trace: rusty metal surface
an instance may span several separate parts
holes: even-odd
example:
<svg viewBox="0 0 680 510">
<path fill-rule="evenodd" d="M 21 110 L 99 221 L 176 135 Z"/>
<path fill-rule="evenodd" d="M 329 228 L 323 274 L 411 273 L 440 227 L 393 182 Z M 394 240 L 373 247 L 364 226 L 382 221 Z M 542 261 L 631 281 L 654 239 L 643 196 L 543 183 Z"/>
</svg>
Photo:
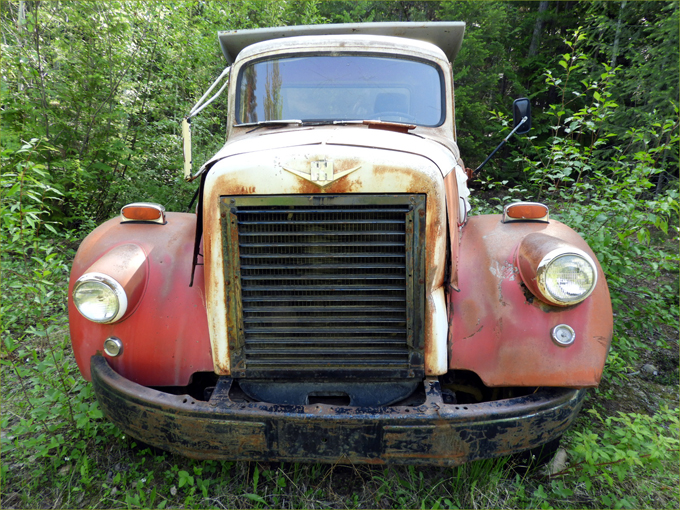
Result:
<svg viewBox="0 0 680 510">
<path fill-rule="evenodd" d="M 69 287 L 69 319 L 72 344 L 77 363 L 84 377 L 90 380 L 90 357 L 103 349 L 104 340 L 111 336 L 119 337 L 124 345 L 124 354 L 109 360 L 118 372 L 141 384 L 158 386 L 169 385 L 186 385 L 194 372 L 213 370 L 207 324 L 203 280 L 203 266 L 198 266 L 196 284 L 190 288 L 189 284 L 196 218 L 194 214 L 167 213 L 167 224 L 120 223 L 120 218 L 114 218 L 94 230 L 81 244 L 73 264 Z M 137 298 L 139 304 L 119 322 L 112 324 L 97 324 L 86 319 L 75 309 L 71 296 L 74 283 L 89 267 L 124 280 L 120 282 L 145 293 Z M 133 282 L 143 277 L 145 282 Z"/>
<path fill-rule="evenodd" d="M 534 297 L 522 283 L 515 260 L 517 246 L 524 236 L 536 232 L 546 234 L 584 251 L 595 261 L 595 256 L 582 238 L 570 228 L 554 220 L 549 223 L 501 223 L 501 215 L 473 216 L 462 230 L 459 260 L 459 292 L 450 293 L 450 303 L 453 308 L 450 331 L 450 368 L 470 370 L 478 374 L 487 386 L 552 386 L 585 387 L 596 386 L 599 382 L 612 336 L 613 320 L 610 296 L 603 273 L 598 263 L 598 282 L 592 294 L 580 304 L 568 307 L 551 306 Z M 551 339 L 550 330 L 558 324 L 568 324 L 576 333 L 576 341 L 568 347 L 557 346 Z"/>
<path fill-rule="evenodd" d="M 420 127 L 406 133 L 391 132 L 363 126 L 290 126 L 253 128 L 235 126 L 233 117 L 228 118 L 227 143 L 203 168 L 211 170 L 207 176 L 203 215 L 204 219 L 208 312 L 215 371 L 224 375 L 230 374 L 229 347 L 226 298 L 220 279 L 225 270 L 217 218 L 219 196 L 248 195 L 370 193 L 426 193 L 428 212 L 426 238 L 427 250 L 426 287 L 426 374 L 442 374 L 445 370 L 447 351 L 438 334 L 446 317 L 446 310 L 433 295 L 443 284 L 446 261 L 447 229 L 445 195 L 442 178 L 450 174 L 459 158 L 458 148 L 454 141 L 453 80 L 450 64 L 438 50 L 424 52 L 418 43 L 395 40 L 375 40 L 356 44 L 344 39 L 339 43 L 317 38 L 315 44 L 261 44 L 255 53 L 244 51 L 233 66 L 228 99 L 229 108 L 234 112 L 239 70 L 256 58 L 269 57 L 317 55 L 326 48 L 333 54 L 343 51 L 353 54 L 381 54 L 429 60 L 442 70 L 445 116 L 442 125 L 434 128 Z M 332 180 L 314 171 L 331 164 L 333 169 Z M 458 217 L 459 199 L 448 203 L 449 214 Z M 456 242 L 457 230 L 453 228 L 452 243 Z M 455 268 L 456 260 L 454 256 L 451 264 Z"/>
<path fill-rule="evenodd" d="M 446 306 L 445 292 L 442 286 L 427 296 L 427 303 L 426 310 L 431 313 L 426 313 L 424 320 L 425 328 L 425 336 L 431 340 L 425 344 L 425 373 L 429 375 L 442 375 L 446 373 L 448 369 L 448 357 L 447 353 L 448 337 L 448 318 Z"/>
<path fill-rule="evenodd" d="M 422 405 L 373 408 L 332 406 L 322 404 L 302 405 L 280 405 L 239 402 L 230 399 L 231 379 L 225 376 L 220 379 L 209 401 L 199 401 L 187 395 L 172 395 L 135 384 L 113 371 L 101 355 L 91 359 L 94 389 L 104 413 L 126 433 L 151 445 L 193 458 L 242 460 L 345 463 L 455 465 L 478 459 L 510 454 L 544 444 L 560 436 L 571 424 L 582 403 L 585 390 L 541 389 L 527 396 L 479 404 L 454 405 L 444 404 L 438 380 L 425 379 L 426 400 Z"/>
<path fill-rule="evenodd" d="M 425 195 L 405 194 L 278 195 L 224 196 L 220 202 L 222 222 L 225 294 L 227 301 L 231 374 L 236 377 L 268 379 L 356 380 L 422 378 L 424 339 L 424 243 L 426 220 Z M 444 343 L 438 347 L 445 352 Z"/>
<path fill-rule="evenodd" d="M 459 156 L 457 147 L 448 134 L 449 143 L 444 143 L 446 133 L 440 133 L 445 128 L 418 128 L 407 133 L 398 133 L 377 129 L 369 129 L 368 125 L 346 125 L 298 126 L 278 128 L 239 128 L 224 146 L 206 165 L 211 167 L 225 158 L 268 151 L 280 150 L 289 154 L 281 154 L 287 158 L 277 162 L 274 169 L 294 163 L 297 157 L 309 167 L 309 160 L 303 156 L 311 153 L 315 148 L 323 149 L 327 146 L 341 146 L 345 148 L 343 155 L 338 155 L 336 163 L 343 167 L 338 170 L 348 170 L 355 165 L 342 164 L 341 160 L 354 158 L 354 149 L 379 149 L 420 156 L 431 161 L 439 170 L 442 176 L 446 176 L 454 167 Z M 298 148 L 299 154 L 290 153 L 290 148 Z M 430 130 L 430 133 L 422 133 L 418 130 Z"/>
<path fill-rule="evenodd" d="M 225 272 L 220 213 L 220 197 L 246 195 L 395 194 L 424 194 L 428 197 L 425 235 L 426 255 L 425 277 L 423 281 L 426 296 L 443 286 L 446 261 L 447 228 L 445 188 L 441 168 L 428 157 L 416 155 L 412 151 L 429 149 L 440 154 L 436 158 L 442 165 L 448 162 L 453 168 L 455 161 L 445 148 L 437 144 L 420 139 L 416 142 L 410 139 L 411 135 L 388 133 L 360 128 L 345 127 L 341 134 L 333 128 L 321 133 L 297 133 L 297 137 L 287 139 L 290 144 L 294 140 L 301 145 L 284 146 L 280 134 L 261 137 L 263 147 L 273 144 L 275 148 L 230 156 L 218 161 L 207 175 L 203 202 L 205 263 L 208 316 L 216 373 L 227 376 L 230 372 L 227 299 L 223 276 Z M 333 161 L 334 170 L 341 171 L 357 169 L 329 183 L 317 184 L 293 173 L 289 169 L 310 173 L 314 161 Z M 446 351 L 431 335 L 432 327 L 426 328 L 425 346 L 434 357 L 429 369 L 441 366 L 440 360 L 446 357 Z M 435 308 L 433 300 L 426 300 L 425 317 L 432 316 L 436 322 L 441 319 L 434 315 L 446 311 Z M 382 147 L 387 143 L 395 145 L 394 136 L 404 138 L 404 152 Z M 364 147 L 372 140 L 378 148 Z M 363 146 L 352 146 L 361 137 Z M 247 150 L 255 150 L 249 141 Z M 417 144 L 411 151 L 407 144 Z"/>
<path fill-rule="evenodd" d="M 460 239 L 459 223 L 459 214 L 460 202 L 457 181 L 455 172 L 451 172 L 445 177 L 444 181 L 446 201 L 446 209 L 448 229 L 448 247 L 450 256 L 449 265 L 449 285 L 454 289 L 458 289 L 458 258 Z"/>
</svg>

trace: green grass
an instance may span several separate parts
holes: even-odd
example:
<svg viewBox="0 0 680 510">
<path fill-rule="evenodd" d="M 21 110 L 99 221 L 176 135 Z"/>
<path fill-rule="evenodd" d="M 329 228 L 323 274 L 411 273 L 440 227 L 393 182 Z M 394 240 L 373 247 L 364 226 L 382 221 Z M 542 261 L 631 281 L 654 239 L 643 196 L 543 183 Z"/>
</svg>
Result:
<svg viewBox="0 0 680 510">
<path fill-rule="evenodd" d="M 643 410 L 607 416 L 605 391 L 592 393 L 574 428 L 565 437 L 563 443 L 568 449 L 571 466 L 553 478 L 537 471 L 522 473 L 510 457 L 479 461 L 453 468 L 200 461 L 142 448 L 104 419 L 94 399 L 90 385 L 81 380 L 71 353 L 65 321 L 63 317 L 46 344 L 44 337 L 26 337 L 22 346 L 9 353 L 5 348 L 2 360 L 2 494 L 0 503 L 3 508 L 415 508 L 595 508 L 611 507 L 638 508 L 677 508 L 680 504 L 678 491 L 677 410 L 666 411 L 661 406 L 652 417 Z M 677 407 L 677 394 L 670 393 L 668 403 Z"/>
</svg>

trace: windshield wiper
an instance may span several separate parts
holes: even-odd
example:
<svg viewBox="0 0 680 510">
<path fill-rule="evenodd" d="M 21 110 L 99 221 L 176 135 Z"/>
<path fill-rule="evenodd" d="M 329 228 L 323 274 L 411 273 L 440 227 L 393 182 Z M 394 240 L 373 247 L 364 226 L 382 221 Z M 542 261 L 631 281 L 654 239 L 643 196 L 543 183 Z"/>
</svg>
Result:
<svg viewBox="0 0 680 510">
<path fill-rule="evenodd" d="M 254 127 L 248 133 L 252 132 L 263 127 L 282 127 L 292 125 L 302 126 L 306 127 L 311 126 L 336 125 L 361 125 L 366 121 L 360 120 L 312 120 L 286 119 L 284 120 L 271 120 L 255 122 L 237 124 L 236 127 Z"/>
<path fill-rule="evenodd" d="M 408 123 L 396 121 L 366 120 L 310 120 L 286 119 L 284 120 L 271 120 L 254 122 L 237 124 L 236 127 L 254 127 L 247 134 L 264 127 L 283 127 L 292 125 L 308 127 L 311 126 L 337 125 L 367 125 L 370 127 L 385 127 L 383 128 L 395 127 L 407 130 L 415 129 L 416 125 Z"/>
<path fill-rule="evenodd" d="M 253 127 L 255 128 L 247 132 L 249 133 L 263 127 L 281 127 L 291 125 L 302 125 L 304 121 L 296 119 L 287 119 L 285 120 L 270 120 L 254 122 L 237 124 L 236 127 Z"/>
<path fill-rule="evenodd" d="M 367 125 L 370 127 L 378 127 L 382 126 L 387 127 L 391 126 L 398 127 L 402 127 L 408 130 L 415 129 L 416 125 L 410 122 L 392 121 L 386 121 L 375 119 L 368 119 L 364 120 L 345 120 L 323 121 L 311 121 L 303 122 L 304 126 L 313 125 Z"/>
</svg>

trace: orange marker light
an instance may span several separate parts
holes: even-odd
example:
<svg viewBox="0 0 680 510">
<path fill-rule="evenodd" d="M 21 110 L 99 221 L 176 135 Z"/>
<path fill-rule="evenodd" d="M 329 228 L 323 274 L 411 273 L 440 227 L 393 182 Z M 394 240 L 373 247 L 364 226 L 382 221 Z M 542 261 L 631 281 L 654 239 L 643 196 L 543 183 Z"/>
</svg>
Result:
<svg viewBox="0 0 680 510">
<path fill-rule="evenodd" d="M 140 202 L 141 203 L 133 203 L 125 205 L 121 210 L 121 222 L 142 222 L 165 223 L 164 207 L 161 204 Z"/>
<path fill-rule="evenodd" d="M 503 222 L 520 221 L 524 220 L 537 221 L 548 221 L 549 217 L 549 210 L 547 206 L 541 203 L 527 202 L 518 202 L 516 203 L 505 205 L 503 216 Z"/>
</svg>

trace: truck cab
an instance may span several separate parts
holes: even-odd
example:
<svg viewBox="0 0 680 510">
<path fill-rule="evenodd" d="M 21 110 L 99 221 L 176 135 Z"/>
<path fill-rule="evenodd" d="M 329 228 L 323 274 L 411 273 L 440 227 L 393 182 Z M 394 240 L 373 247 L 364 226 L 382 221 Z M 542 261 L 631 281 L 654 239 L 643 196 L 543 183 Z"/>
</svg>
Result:
<svg viewBox="0 0 680 510">
<path fill-rule="evenodd" d="M 199 185 L 196 214 L 167 212 L 158 204 L 132 203 L 86 238 L 77 253 L 71 276 L 69 308 L 73 348 L 83 376 L 91 380 L 104 414 L 128 434 L 152 445 L 195 458 L 261 460 L 430 464 L 449 465 L 527 450 L 555 440 L 567 429 L 581 406 L 585 388 L 598 385 L 612 333 L 612 312 L 606 283 L 596 257 L 576 232 L 550 218 L 547 206 L 529 202 L 507 204 L 503 215 L 471 215 L 466 173 L 456 141 L 452 63 L 463 39 L 464 23 L 373 23 L 219 32 L 218 38 L 227 62 L 227 139 L 223 148 L 188 177 Z"/>
</svg>

